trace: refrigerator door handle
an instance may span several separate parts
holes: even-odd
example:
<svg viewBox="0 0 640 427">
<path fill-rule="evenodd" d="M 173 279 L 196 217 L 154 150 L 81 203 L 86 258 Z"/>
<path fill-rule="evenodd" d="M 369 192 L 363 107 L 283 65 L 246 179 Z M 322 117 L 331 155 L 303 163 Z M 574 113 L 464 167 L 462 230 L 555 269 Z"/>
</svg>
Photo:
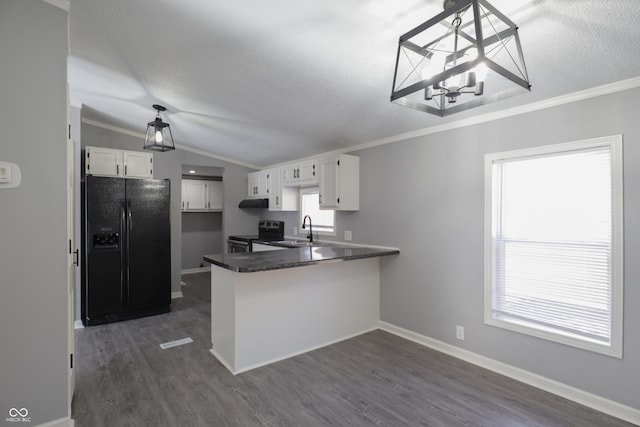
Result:
<svg viewBox="0 0 640 427">
<path fill-rule="evenodd" d="M 125 287 L 126 285 L 125 280 L 127 279 L 125 276 L 125 267 L 127 267 L 127 254 L 122 241 L 123 237 L 125 237 L 126 211 L 126 206 L 124 201 L 121 202 L 120 234 L 119 243 L 121 260 L 120 277 L 121 297 L 121 301 L 124 306 L 125 304 Z"/>
<path fill-rule="evenodd" d="M 126 273 L 126 300 L 125 305 L 129 305 L 130 299 L 130 243 L 132 228 L 133 228 L 132 221 L 132 216 L 131 203 L 128 199 L 126 203 L 127 211 L 127 222 L 126 245 L 127 258 Z"/>
</svg>

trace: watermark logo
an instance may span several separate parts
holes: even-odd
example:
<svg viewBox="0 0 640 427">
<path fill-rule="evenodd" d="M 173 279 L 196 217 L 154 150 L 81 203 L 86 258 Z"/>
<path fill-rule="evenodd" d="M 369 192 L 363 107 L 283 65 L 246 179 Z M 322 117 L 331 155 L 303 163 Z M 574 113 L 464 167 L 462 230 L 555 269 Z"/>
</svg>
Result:
<svg viewBox="0 0 640 427">
<path fill-rule="evenodd" d="M 6 418 L 6 422 L 12 422 L 10 423 L 21 422 L 31 422 L 31 417 L 28 416 L 29 412 L 27 408 L 16 408 L 14 407 L 9 409 L 8 413 L 9 417 Z"/>
</svg>

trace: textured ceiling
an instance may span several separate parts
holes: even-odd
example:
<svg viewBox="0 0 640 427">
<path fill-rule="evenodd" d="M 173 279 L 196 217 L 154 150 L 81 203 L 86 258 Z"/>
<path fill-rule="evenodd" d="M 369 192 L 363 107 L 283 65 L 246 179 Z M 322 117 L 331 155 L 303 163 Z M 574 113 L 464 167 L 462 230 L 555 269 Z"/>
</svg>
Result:
<svg viewBox="0 0 640 427">
<path fill-rule="evenodd" d="M 265 166 L 373 141 L 481 114 L 545 99 L 640 75 L 640 7 L 637 0 L 598 1 L 592 0 L 495 0 L 490 2 L 518 25 L 533 92 L 454 115 L 443 119 L 389 103 L 398 36 L 443 10 L 441 0 L 362 0 L 340 1 L 295 0 L 223 0 L 71 0 L 71 55 L 69 61 L 69 77 L 72 102 L 87 105 L 86 114 L 95 119 L 142 133 L 156 112 L 150 106 L 157 102 L 169 108 L 163 116 L 171 125 L 176 143 L 247 163 Z"/>
</svg>

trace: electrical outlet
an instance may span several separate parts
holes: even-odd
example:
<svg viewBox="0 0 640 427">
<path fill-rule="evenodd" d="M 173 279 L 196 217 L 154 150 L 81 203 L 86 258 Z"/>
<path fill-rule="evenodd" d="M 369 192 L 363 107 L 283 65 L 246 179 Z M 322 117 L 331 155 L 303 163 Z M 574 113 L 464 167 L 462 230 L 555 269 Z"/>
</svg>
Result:
<svg viewBox="0 0 640 427">
<path fill-rule="evenodd" d="M 298 234 L 298 229 L 297 227 L 293 227 L 293 234 L 296 235 Z"/>
<path fill-rule="evenodd" d="M 459 326 L 456 326 L 456 338 L 462 340 L 464 340 L 464 328 L 465 327 L 457 325 Z"/>
<path fill-rule="evenodd" d="M 345 230 L 344 233 L 344 240 L 347 241 L 351 241 L 352 239 L 352 231 L 348 230 Z"/>
</svg>

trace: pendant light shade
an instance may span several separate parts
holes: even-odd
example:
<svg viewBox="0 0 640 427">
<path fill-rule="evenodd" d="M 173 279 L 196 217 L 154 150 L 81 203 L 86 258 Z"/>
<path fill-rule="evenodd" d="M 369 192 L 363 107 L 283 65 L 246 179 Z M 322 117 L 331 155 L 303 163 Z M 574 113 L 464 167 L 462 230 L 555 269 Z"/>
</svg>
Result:
<svg viewBox="0 0 640 427">
<path fill-rule="evenodd" d="M 530 85 L 516 24 L 484 0 L 444 0 L 444 11 L 399 37 L 391 101 L 415 109 L 440 116 L 445 116 L 530 91 Z"/>
<path fill-rule="evenodd" d="M 162 121 L 160 114 L 161 111 L 166 111 L 165 107 L 160 105 L 154 104 L 153 107 L 157 111 L 157 115 L 155 119 L 148 123 L 145 137 L 144 148 L 145 149 L 164 152 L 166 151 L 175 150 L 175 147 L 170 127 L 168 123 Z"/>
</svg>

